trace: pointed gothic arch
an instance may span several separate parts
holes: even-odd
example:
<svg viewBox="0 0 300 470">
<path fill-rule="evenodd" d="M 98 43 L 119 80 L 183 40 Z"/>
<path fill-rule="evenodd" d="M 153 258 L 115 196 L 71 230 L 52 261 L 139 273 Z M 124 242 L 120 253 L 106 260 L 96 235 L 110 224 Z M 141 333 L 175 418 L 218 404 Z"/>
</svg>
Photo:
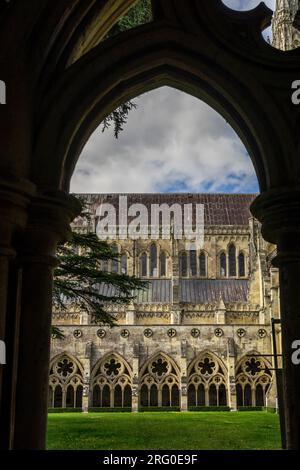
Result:
<svg viewBox="0 0 300 470">
<path fill-rule="evenodd" d="M 140 370 L 140 384 L 139 388 L 140 392 L 140 406 L 143 407 L 155 406 L 162 407 L 180 407 L 180 393 L 179 389 L 180 379 L 180 370 L 173 358 L 162 352 L 157 352 L 150 357 L 143 365 Z"/>
<path fill-rule="evenodd" d="M 99 408 L 111 407 L 110 408 L 118 407 L 122 408 L 127 407 L 131 407 L 132 389 L 132 369 L 128 362 L 118 352 L 112 352 L 106 354 L 96 362 L 92 370 L 90 382 L 91 384 L 92 407 Z"/>
<path fill-rule="evenodd" d="M 273 381 L 272 364 L 264 357 L 259 355 L 260 353 L 254 350 L 241 357 L 236 366 L 236 381 L 237 403 L 238 407 L 248 406 L 252 407 L 259 406 L 266 406 L 266 398 L 271 388 Z"/>
<path fill-rule="evenodd" d="M 49 388 L 48 407 L 75 408 L 82 408 L 83 384 L 83 377 L 84 370 L 82 364 L 73 356 L 65 352 L 64 352 L 52 358 L 50 364 Z"/>
<path fill-rule="evenodd" d="M 228 402 L 227 375 L 227 368 L 222 360 L 214 353 L 208 350 L 204 350 L 197 355 L 191 362 L 188 367 L 188 407 L 199 406 L 226 406 Z"/>
</svg>

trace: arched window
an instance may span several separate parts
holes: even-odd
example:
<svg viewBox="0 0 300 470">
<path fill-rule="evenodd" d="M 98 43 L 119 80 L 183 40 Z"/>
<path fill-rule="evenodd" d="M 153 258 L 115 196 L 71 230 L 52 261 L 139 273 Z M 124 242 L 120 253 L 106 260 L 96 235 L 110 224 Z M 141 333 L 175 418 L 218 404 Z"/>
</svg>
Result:
<svg viewBox="0 0 300 470">
<path fill-rule="evenodd" d="M 114 391 L 114 407 L 122 407 L 122 390 L 120 385 L 116 385 Z"/>
<path fill-rule="evenodd" d="M 122 254 L 121 259 L 121 273 L 123 274 L 127 274 L 127 256 L 126 254 Z"/>
<path fill-rule="evenodd" d="M 229 276 L 232 277 L 236 276 L 236 248 L 234 244 L 231 244 L 229 247 L 228 253 L 229 259 Z"/>
<path fill-rule="evenodd" d="M 180 275 L 183 277 L 187 277 L 187 254 L 185 253 L 181 253 L 180 258 Z"/>
<path fill-rule="evenodd" d="M 201 384 L 198 386 L 197 393 L 197 405 L 200 406 L 205 406 L 205 389 L 203 384 Z"/>
<path fill-rule="evenodd" d="M 140 402 L 141 406 L 163 406 L 167 407 L 174 406 L 179 406 L 179 381 L 175 367 L 176 367 L 169 358 L 164 355 L 158 354 L 146 363 L 141 372 L 141 387 Z"/>
<path fill-rule="evenodd" d="M 263 388 L 261 384 L 258 384 L 256 388 L 255 399 L 256 397 L 256 406 L 265 406 L 265 397 Z"/>
<path fill-rule="evenodd" d="M 116 258 L 112 260 L 111 265 L 111 271 L 114 273 L 118 273 L 119 267 L 119 262 L 118 258 Z M 117 256 L 118 254 L 118 246 L 114 244 L 111 248 L 114 255 Z"/>
<path fill-rule="evenodd" d="M 66 355 L 60 355 L 51 362 L 50 369 L 49 385 L 52 392 L 50 395 L 51 399 L 50 406 L 66 408 L 72 408 L 76 407 L 80 408 L 82 405 L 82 395 L 83 387 L 82 368 L 76 360 Z"/>
<path fill-rule="evenodd" d="M 252 393 L 250 384 L 246 384 L 246 386 L 244 388 L 244 406 L 252 406 Z"/>
<path fill-rule="evenodd" d="M 220 256 L 220 277 L 226 277 L 227 275 L 227 264 L 226 255 L 225 253 L 221 253 Z"/>
<path fill-rule="evenodd" d="M 70 385 L 67 387 L 66 402 L 66 407 L 74 407 L 75 400 L 74 399 L 74 389 L 72 385 Z"/>
<path fill-rule="evenodd" d="M 54 407 L 62 407 L 62 387 L 59 385 L 58 384 L 55 388 L 54 395 Z"/>
<path fill-rule="evenodd" d="M 188 406 L 196 406 L 196 391 L 195 386 L 194 384 L 190 384 L 188 388 Z"/>
<path fill-rule="evenodd" d="M 81 408 L 82 406 L 83 389 L 82 385 L 81 385 L 77 387 L 76 391 L 75 400 L 75 404 L 76 408 Z"/>
<path fill-rule="evenodd" d="M 140 403 L 142 407 L 144 407 L 149 406 L 148 395 L 148 387 L 144 384 L 143 386 L 142 384 L 140 395 Z"/>
<path fill-rule="evenodd" d="M 188 369 L 188 400 L 189 406 L 227 406 L 226 374 L 225 369 L 216 356 L 208 352 L 203 352 L 191 363 Z"/>
<path fill-rule="evenodd" d="M 94 406 L 105 407 L 131 407 L 131 376 L 129 367 L 119 355 L 112 353 L 111 354 L 104 356 L 100 362 L 95 367 L 91 379 L 91 388 L 93 392 L 93 400 Z"/>
<path fill-rule="evenodd" d="M 216 406 L 218 405 L 217 394 L 217 389 L 215 385 L 216 384 L 212 384 L 209 389 L 209 406 Z"/>
<path fill-rule="evenodd" d="M 158 276 L 157 269 L 157 248 L 155 244 L 152 244 L 150 250 L 150 276 L 152 277 L 156 277 Z"/>
<path fill-rule="evenodd" d="M 206 269 L 206 256 L 204 252 L 202 252 L 199 257 L 199 269 L 200 275 L 201 277 L 205 277 L 207 276 Z"/>
<path fill-rule="evenodd" d="M 163 251 L 160 255 L 160 277 L 165 277 L 167 273 L 166 272 L 166 255 Z"/>
<path fill-rule="evenodd" d="M 158 406 L 158 392 L 157 385 L 153 384 L 150 389 L 150 406 Z"/>
<path fill-rule="evenodd" d="M 197 255 L 195 250 L 191 250 L 190 253 L 190 272 L 191 276 L 197 276 Z"/>
<path fill-rule="evenodd" d="M 147 260 L 147 255 L 148 254 L 144 253 L 141 255 L 140 262 L 140 272 L 142 277 L 147 277 L 148 271 L 147 267 L 147 263 L 148 259 Z"/>
<path fill-rule="evenodd" d="M 242 253 L 240 253 L 238 259 L 239 273 L 239 277 L 245 277 L 245 255 Z"/>
</svg>

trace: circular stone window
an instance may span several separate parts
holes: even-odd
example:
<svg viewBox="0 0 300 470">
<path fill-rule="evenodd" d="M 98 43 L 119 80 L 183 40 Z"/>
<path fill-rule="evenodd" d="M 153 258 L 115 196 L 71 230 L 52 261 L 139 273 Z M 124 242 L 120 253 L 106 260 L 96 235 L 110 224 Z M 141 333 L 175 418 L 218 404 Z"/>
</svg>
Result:
<svg viewBox="0 0 300 470">
<path fill-rule="evenodd" d="M 128 338 L 130 335 L 129 330 L 125 329 L 122 329 L 120 333 L 121 337 L 126 338 Z"/>
<path fill-rule="evenodd" d="M 172 338 L 176 337 L 176 333 L 177 334 L 175 329 L 171 328 L 167 331 L 167 333 L 168 337 Z"/>
<path fill-rule="evenodd" d="M 200 335 L 200 330 L 196 328 L 193 328 L 191 331 L 191 336 L 194 338 L 198 338 Z"/>
<path fill-rule="evenodd" d="M 144 336 L 147 338 L 151 338 L 153 336 L 153 332 L 152 329 L 148 328 L 144 330 Z"/>
<path fill-rule="evenodd" d="M 237 331 L 237 336 L 241 338 L 245 336 L 246 332 L 246 330 L 242 328 L 239 328 Z"/>
<path fill-rule="evenodd" d="M 265 329 L 260 329 L 259 328 L 258 333 L 259 338 L 265 338 L 267 335 L 267 333 Z"/>
<path fill-rule="evenodd" d="M 74 329 L 73 335 L 76 339 L 81 338 L 83 333 L 82 334 L 82 330 L 78 329 L 76 329 L 75 331 Z"/>
<path fill-rule="evenodd" d="M 106 331 L 103 329 L 98 329 L 97 332 L 97 336 L 100 338 L 104 338 L 106 335 Z"/>
<path fill-rule="evenodd" d="M 214 332 L 215 336 L 218 337 L 222 337 L 224 333 L 222 329 L 220 328 L 216 328 Z"/>
</svg>

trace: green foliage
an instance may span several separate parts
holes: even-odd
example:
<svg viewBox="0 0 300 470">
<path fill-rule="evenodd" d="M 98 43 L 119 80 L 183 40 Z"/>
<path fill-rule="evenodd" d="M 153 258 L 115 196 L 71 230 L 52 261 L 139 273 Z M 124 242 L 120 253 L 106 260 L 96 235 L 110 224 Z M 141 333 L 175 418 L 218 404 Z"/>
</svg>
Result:
<svg viewBox="0 0 300 470">
<path fill-rule="evenodd" d="M 230 407 L 226 406 L 190 406 L 188 409 L 189 411 L 194 412 L 221 412 L 230 411 Z"/>
<path fill-rule="evenodd" d="M 89 211 L 84 207 L 81 215 L 87 222 L 87 233 L 78 233 L 73 230 L 71 240 L 66 244 L 58 245 L 57 256 L 60 265 L 54 270 L 53 299 L 53 306 L 58 311 L 66 311 L 72 308 L 89 314 L 91 318 L 91 323 L 115 326 L 115 317 L 106 310 L 107 304 L 128 304 L 135 299 L 137 290 L 144 289 L 148 283 L 133 276 L 111 272 L 101 270 L 101 262 L 113 261 L 120 262 L 120 257 L 107 242 L 101 241 L 91 228 Z M 99 287 L 103 283 L 112 287 L 112 295 L 107 295 L 102 294 Z M 52 327 L 52 337 L 63 337 L 61 330 L 56 327 Z"/>
<path fill-rule="evenodd" d="M 265 407 L 261 406 L 239 406 L 238 409 L 238 411 L 264 411 L 265 409 Z"/>
<path fill-rule="evenodd" d="M 139 412 L 178 412 L 180 411 L 180 407 L 175 406 L 173 407 L 158 407 L 152 406 L 154 407 L 148 406 L 150 407 L 141 407 L 139 408 Z"/>
<path fill-rule="evenodd" d="M 51 407 L 49 408 L 48 409 L 48 413 L 77 413 L 82 412 L 82 408 L 71 408 L 73 407 L 67 408 Z"/>
<path fill-rule="evenodd" d="M 113 28 L 109 32 L 106 37 L 107 38 L 115 36 L 127 30 L 132 29 L 140 25 L 148 23 L 152 21 L 152 13 L 151 0 L 140 0 L 135 6 L 131 8 L 125 16 L 121 18 Z M 122 132 L 127 121 L 128 117 L 130 111 L 137 108 L 137 105 L 132 101 L 128 101 L 120 106 L 105 118 L 102 124 L 102 133 L 112 125 L 113 125 L 115 138 L 118 138 L 120 132 Z"/>
<path fill-rule="evenodd" d="M 126 412 L 127 413 L 132 411 L 130 407 L 113 407 L 115 408 L 107 407 L 97 407 L 93 408 L 89 408 L 89 412 L 99 412 L 103 413 L 108 412 L 118 413 L 122 412 L 122 413 Z"/>
</svg>

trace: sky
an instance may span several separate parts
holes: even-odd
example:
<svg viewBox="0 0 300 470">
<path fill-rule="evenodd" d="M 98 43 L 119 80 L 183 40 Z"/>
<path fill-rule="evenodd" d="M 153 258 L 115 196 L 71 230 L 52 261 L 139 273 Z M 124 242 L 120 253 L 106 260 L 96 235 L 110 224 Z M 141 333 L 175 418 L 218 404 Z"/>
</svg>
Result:
<svg viewBox="0 0 300 470">
<path fill-rule="evenodd" d="M 101 124 L 89 139 L 80 157 L 71 182 L 71 191 L 76 193 L 145 192 L 208 192 L 253 193 L 258 192 L 257 180 L 252 163 L 241 141 L 226 121 L 210 107 L 198 99 L 169 87 L 163 87 L 147 93 L 133 100 L 137 105 L 137 109 L 131 111 L 127 123 L 117 140 L 114 136 L 113 129 L 108 129 L 103 134 Z M 255 0 L 224 0 L 225 4 L 233 9 L 248 10 L 255 7 L 260 2 Z M 274 7 L 275 0 L 270 0 L 265 2 L 270 8 Z"/>
</svg>

